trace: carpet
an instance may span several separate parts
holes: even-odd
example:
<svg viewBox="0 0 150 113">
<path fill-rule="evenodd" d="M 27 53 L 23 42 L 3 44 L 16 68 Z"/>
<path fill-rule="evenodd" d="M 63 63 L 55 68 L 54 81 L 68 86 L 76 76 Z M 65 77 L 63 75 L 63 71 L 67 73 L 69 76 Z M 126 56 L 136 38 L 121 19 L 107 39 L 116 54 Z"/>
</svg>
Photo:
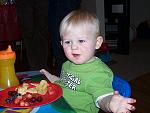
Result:
<svg viewBox="0 0 150 113">
<path fill-rule="evenodd" d="M 142 82 L 143 84 L 144 81 L 148 81 L 149 83 L 150 77 L 150 72 L 147 72 L 141 75 L 138 75 L 138 77 L 130 81 L 131 83 Z"/>
<path fill-rule="evenodd" d="M 150 84 L 150 72 L 147 73 L 143 74 L 138 77 L 134 79 L 129 82 L 131 86 L 132 92 L 132 97 L 136 99 L 137 101 L 136 105 L 135 103 L 136 109 L 136 111 L 132 113 L 149 113 L 149 109 L 150 101 L 149 102 L 150 98 L 150 86 L 149 88 Z"/>
</svg>

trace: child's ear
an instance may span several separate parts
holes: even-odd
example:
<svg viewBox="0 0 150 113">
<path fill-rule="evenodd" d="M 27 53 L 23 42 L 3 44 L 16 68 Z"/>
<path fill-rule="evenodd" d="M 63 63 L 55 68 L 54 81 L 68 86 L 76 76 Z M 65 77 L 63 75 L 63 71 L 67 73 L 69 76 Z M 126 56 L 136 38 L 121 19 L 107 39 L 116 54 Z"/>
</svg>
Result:
<svg viewBox="0 0 150 113">
<path fill-rule="evenodd" d="M 60 41 L 61 45 L 62 47 L 62 41 Z"/>
<path fill-rule="evenodd" d="M 100 48 L 103 41 L 103 40 L 102 36 L 98 36 L 96 42 L 96 44 L 95 49 L 99 49 Z"/>
</svg>

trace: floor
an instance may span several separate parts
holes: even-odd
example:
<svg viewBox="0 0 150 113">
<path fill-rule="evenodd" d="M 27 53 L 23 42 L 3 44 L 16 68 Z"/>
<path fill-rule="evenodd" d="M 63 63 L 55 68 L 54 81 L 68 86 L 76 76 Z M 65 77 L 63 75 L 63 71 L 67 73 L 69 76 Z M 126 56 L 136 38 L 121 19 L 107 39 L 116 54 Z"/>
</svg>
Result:
<svg viewBox="0 0 150 113">
<path fill-rule="evenodd" d="M 137 78 L 139 76 L 148 72 L 150 72 L 150 40 L 146 39 L 137 39 L 133 41 L 130 46 L 130 54 L 128 55 L 123 55 L 112 53 L 111 56 L 112 54 L 112 59 L 117 62 L 118 63 L 116 63 L 112 65 L 110 65 L 110 67 L 113 71 L 115 74 L 119 74 L 120 75 L 125 79 L 129 81 L 130 80 Z"/>
<path fill-rule="evenodd" d="M 150 105 L 150 100 L 149 102 L 150 98 L 150 86 L 149 88 L 150 84 L 150 73 L 145 73 L 147 74 L 143 74 L 142 76 L 137 77 L 137 78 L 130 81 L 130 82 L 132 89 L 132 97 L 136 98 L 137 102 L 135 105 L 136 106 L 136 110 L 132 113 L 150 113 L 149 109 Z"/>
</svg>

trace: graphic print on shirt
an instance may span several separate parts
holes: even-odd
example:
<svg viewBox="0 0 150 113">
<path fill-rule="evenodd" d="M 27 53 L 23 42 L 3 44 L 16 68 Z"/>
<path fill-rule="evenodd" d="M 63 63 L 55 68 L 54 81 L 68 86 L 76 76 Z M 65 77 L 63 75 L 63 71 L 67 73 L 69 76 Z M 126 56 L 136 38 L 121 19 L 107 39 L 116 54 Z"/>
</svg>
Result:
<svg viewBox="0 0 150 113">
<path fill-rule="evenodd" d="M 73 90 L 76 90 L 76 87 L 81 84 L 81 83 L 80 79 L 71 73 L 66 72 L 62 71 L 61 74 L 61 81 L 68 87 Z"/>
</svg>

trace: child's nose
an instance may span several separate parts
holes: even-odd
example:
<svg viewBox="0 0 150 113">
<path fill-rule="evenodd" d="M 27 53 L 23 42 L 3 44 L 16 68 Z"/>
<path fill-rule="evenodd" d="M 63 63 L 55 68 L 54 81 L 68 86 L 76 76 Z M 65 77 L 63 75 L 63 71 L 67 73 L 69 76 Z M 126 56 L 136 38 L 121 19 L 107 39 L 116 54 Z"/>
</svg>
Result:
<svg viewBox="0 0 150 113">
<path fill-rule="evenodd" d="M 74 50 L 78 48 L 76 43 L 73 43 L 72 46 L 72 50 Z"/>
</svg>

